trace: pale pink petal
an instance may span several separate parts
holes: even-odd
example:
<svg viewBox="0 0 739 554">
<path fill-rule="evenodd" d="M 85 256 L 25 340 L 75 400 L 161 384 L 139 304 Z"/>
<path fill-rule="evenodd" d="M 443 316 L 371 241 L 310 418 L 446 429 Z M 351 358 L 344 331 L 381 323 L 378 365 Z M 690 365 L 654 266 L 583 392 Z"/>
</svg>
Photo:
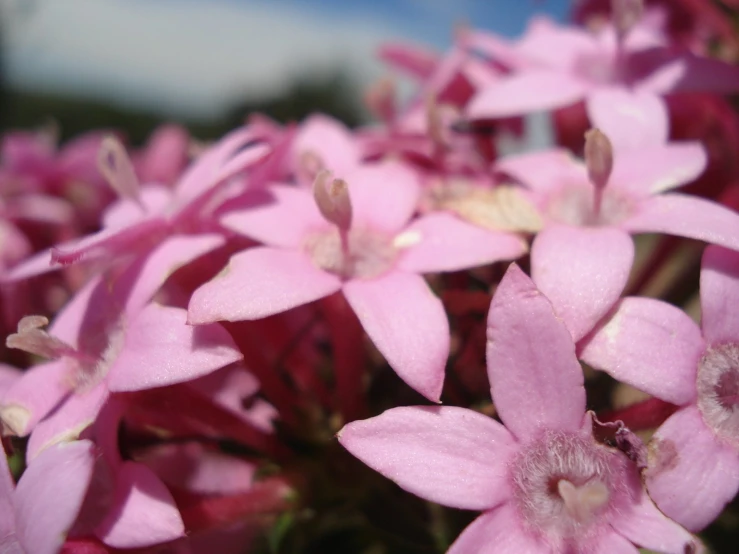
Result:
<svg viewBox="0 0 739 554">
<path fill-rule="evenodd" d="M 470 119 L 480 119 L 499 118 L 523 115 L 531 112 L 549 110 L 570 105 L 582 99 L 587 93 L 587 85 L 565 73 L 536 69 L 515 74 L 509 77 L 502 78 L 495 83 L 481 90 L 473 97 L 466 110 L 466 116 Z"/>
<path fill-rule="evenodd" d="M 141 390 L 174 384 L 195 379 L 241 359 L 242 355 L 225 329 L 217 324 L 194 327 L 186 324 L 188 314 L 184 309 L 153 304 L 149 304 L 128 323 L 121 351 L 109 371 L 107 381 L 109 389 L 115 392 Z"/>
<path fill-rule="evenodd" d="M 655 194 L 673 189 L 692 182 L 704 172 L 708 162 L 705 147 L 699 142 L 675 142 L 663 145 L 644 145 L 634 150 L 618 152 L 614 159 L 614 164 L 608 186 L 620 189 L 644 196 L 648 194 Z"/>
<path fill-rule="evenodd" d="M 675 193 L 669 193 L 652 197 L 643 201 L 634 214 L 621 224 L 622 228 L 634 233 L 653 233 L 657 232 L 691 238 L 726 247 L 735 250 L 739 250 L 739 214 L 715 202 L 701 198 Z"/>
<path fill-rule="evenodd" d="M 531 273 L 536 286 L 551 302 L 558 317 L 562 319 L 576 342 L 585 336 L 619 299 L 629 277 L 634 256 L 634 246 L 631 237 L 621 230 L 607 227 L 570 227 L 555 225 L 547 228 L 538 234 L 532 245 L 531 258 Z"/>
<path fill-rule="evenodd" d="M 450 334 L 448 321 L 442 304 L 419 275 L 393 271 L 375 279 L 367 280 L 353 279 L 343 286 L 344 293 L 367 333 L 389 364 L 406 383 L 431 400 L 438 401 L 443 387 L 445 365 L 449 354 Z"/>
<path fill-rule="evenodd" d="M 525 54 L 518 51 L 516 44 L 510 40 L 492 33 L 477 29 L 467 29 L 464 33 L 462 38 L 466 47 L 475 51 L 492 60 L 509 67 L 524 67 L 531 64 Z"/>
<path fill-rule="evenodd" d="M 392 409 L 370 419 L 349 423 L 337 435 L 340 443 L 356 457 L 409 492 L 436 503 L 457 508 L 480 510 L 491 508 L 510 498 L 508 464 L 517 451 L 516 442 L 507 430 L 493 419 L 468 409 L 447 406 L 441 407 L 402 407 Z"/>
<path fill-rule="evenodd" d="M 247 209 L 226 213 L 220 220 L 224 226 L 238 233 L 270 246 L 292 248 L 296 248 L 302 245 L 311 231 L 328 228 L 329 225 L 320 214 L 313 196 L 309 190 L 286 185 L 273 185 L 266 188 L 247 192 L 243 200 L 248 205 Z"/>
<path fill-rule="evenodd" d="M 25 259 L 0 275 L 0 283 L 10 283 L 23 280 L 61 269 L 58 265 L 52 264 L 51 249 L 47 249 L 31 256 Z"/>
<path fill-rule="evenodd" d="M 490 511 L 484 513 L 476 519 L 464 530 L 447 551 L 447 554 L 554 554 L 548 545 L 522 528 L 522 519 L 511 503 L 506 503 Z"/>
<path fill-rule="evenodd" d="M 402 42 L 386 42 L 380 45 L 377 55 L 380 60 L 398 70 L 403 71 L 412 77 L 420 80 L 429 78 L 433 72 L 439 61 L 439 56 L 436 52 L 429 50 L 425 47 L 420 45 Z"/>
<path fill-rule="evenodd" d="M 27 371 L 8 388 L 0 399 L 0 418 L 6 430 L 15 435 L 24 436 L 31 432 L 38 422 L 60 403 L 65 396 L 71 391 L 73 384 L 70 379 L 70 369 L 66 360 L 58 360 L 35 366 Z"/>
<path fill-rule="evenodd" d="M 0 443 L 0 551 L 4 554 L 24 554 L 17 538 L 15 516 L 13 504 L 13 496 L 15 487 L 8 464 L 7 457 L 1 442 Z"/>
<path fill-rule="evenodd" d="M 484 265 L 501 260 L 513 260 L 523 255 L 527 249 L 527 243 L 516 234 L 488 230 L 465 222 L 450 214 L 444 213 L 434 213 L 422 217 L 412 223 L 394 239 L 395 245 L 404 250 L 398 264 L 398 268 L 412 272 L 426 272 L 455 271 Z"/>
<path fill-rule="evenodd" d="M 108 207 L 102 217 L 103 228 L 117 228 L 129 226 L 154 215 L 164 215 L 171 206 L 173 198 L 172 188 L 161 185 L 146 185 L 141 188 L 137 200 L 129 199 L 121 199 Z"/>
<path fill-rule="evenodd" d="M 30 464 L 19 481 L 14 495 L 14 499 L 18 538 L 27 552 L 35 554 L 56 554 L 60 550 L 68 532 L 76 519 L 85 497 L 93 471 L 96 455 L 94 446 L 89 440 L 58 444 L 49 448 Z"/>
<path fill-rule="evenodd" d="M 739 489 L 739 456 L 735 449 L 718 441 L 705 424 L 697 407 L 692 405 L 673 414 L 657 431 L 650 442 L 650 463 L 646 475 L 646 484 L 650 495 L 662 512 L 692 531 L 700 531 L 717 517 L 727 503 L 733 499 Z"/>
<path fill-rule="evenodd" d="M 531 62 L 544 66 L 554 68 L 563 73 L 568 70 L 577 70 L 576 64 L 581 64 L 585 61 L 591 64 L 605 65 L 610 62 L 599 49 L 603 47 L 596 42 L 596 37 L 587 31 L 573 26 L 563 26 L 547 16 L 538 15 L 532 17 L 524 34 L 518 42 L 517 51 L 529 58 Z"/>
<path fill-rule="evenodd" d="M 393 233 L 400 231 L 407 223 L 417 208 L 421 192 L 419 177 L 408 167 L 398 162 L 388 162 L 363 165 L 349 173 L 345 178 L 348 184 L 352 207 L 354 224 L 362 224 L 369 225 L 378 230 Z"/>
<path fill-rule="evenodd" d="M 593 368 L 605 371 L 618 380 L 629 384 L 654 396 L 677 405 L 682 405 L 694 400 L 696 393 L 695 379 L 698 363 L 706 348 L 699 327 L 682 310 L 659 300 L 647 298 L 625 298 L 619 302 L 615 311 L 593 335 L 585 340 L 580 352 L 580 358 Z"/>
<path fill-rule="evenodd" d="M 306 153 L 317 155 L 324 168 L 332 172 L 336 178 L 344 178 L 350 170 L 356 166 L 361 160 L 361 152 L 350 130 L 340 122 L 323 114 L 313 114 L 305 120 L 296 134 L 292 146 L 293 167 L 299 172 L 302 155 Z"/>
<path fill-rule="evenodd" d="M 562 149 L 549 149 L 546 150 L 508 156 L 501 159 L 495 164 L 495 170 L 509 176 L 537 193 L 546 193 L 569 183 L 587 181 L 587 175 L 585 166 L 574 158 L 570 152 Z"/>
<path fill-rule="evenodd" d="M 672 552 L 679 553 L 696 551 L 697 542 L 689 532 L 659 511 L 642 487 L 638 498 L 634 502 L 628 512 L 625 508 L 611 519 L 610 524 L 621 535 L 643 548 L 659 552 Z"/>
<path fill-rule="evenodd" d="M 139 548 L 169 541 L 184 536 L 184 525 L 178 510 L 170 493 L 164 485 L 151 470 L 140 464 L 132 462 L 124 462 L 118 472 L 116 490 L 114 494 L 113 506 L 109 514 L 97 529 L 95 534 L 106 544 L 115 548 Z"/>
<path fill-rule="evenodd" d="M 493 298 L 487 320 L 487 366 L 493 401 L 503 422 L 519 439 L 530 437 L 543 427 L 577 431 L 581 426 L 585 411 L 585 394 L 582 370 L 575 355 L 575 347 L 570 334 L 562 321 L 555 315 L 552 305 L 516 264 L 512 264 L 499 285 Z"/>
<path fill-rule="evenodd" d="M 666 143 L 669 135 L 669 120 L 666 105 L 660 97 L 647 92 L 634 91 L 618 88 L 604 88 L 593 92 L 587 97 L 586 107 L 591 124 L 606 134 L 610 140 L 615 150 L 631 150 L 653 145 L 662 145 Z"/>
<path fill-rule="evenodd" d="M 94 422 L 108 398 L 109 394 L 105 386 L 98 384 L 89 390 L 71 394 L 57 409 L 36 425 L 29 439 L 26 454 L 27 459 L 31 461 L 51 446 L 59 443 L 72 441 L 78 439 L 80 434 Z"/>
<path fill-rule="evenodd" d="M 259 247 L 232 256 L 226 268 L 210 282 L 204 284 L 193 293 L 188 310 L 188 322 L 195 325 L 217 321 L 236 321 L 257 319 L 282 312 L 332 294 L 341 288 L 341 281 L 337 276 L 317 269 L 306 255 L 298 251 Z"/>
<path fill-rule="evenodd" d="M 700 280 L 701 312 L 702 312 L 701 323 L 704 337 L 709 344 L 716 344 L 724 342 L 735 342 L 739 341 L 739 290 L 739 254 L 735 251 L 709 245 L 704 252 Z"/>
<path fill-rule="evenodd" d="M 0 362 L 0 404 L 2 404 L 2 400 L 6 390 L 10 388 L 24 373 L 24 372 L 16 368 Z"/>
<path fill-rule="evenodd" d="M 611 531 L 611 532 L 604 533 L 600 536 L 597 544 L 593 546 L 592 554 L 640 554 L 640 551 L 629 541 L 624 538 L 616 532 Z"/>
<path fill-rule="evenodd" d="M 136 263 L 125 271 L 117 280 L 115 284 L 116 292 L 125 289 L 125 309 L 127 313 L 136 313 L 151 299 L 173 273 L 182 267 L 223 245 L 225 240 L 220 234 L 203 234 L 201 235 L 175 235 L 165 239 L 143 258 L 138 259 Z"/>
<path fill-rule="evenodd" d="M 8 212 L 13 213 L 15 219 L 23 219 L 45 224 L 56 225 L 65 225 L 71 223 L 74 217 L 74 211 L 71 204 L 67 200 L 43 194 L 24 194 L 23 196 L 14 198 L 8 200 Z"/>
</svg>

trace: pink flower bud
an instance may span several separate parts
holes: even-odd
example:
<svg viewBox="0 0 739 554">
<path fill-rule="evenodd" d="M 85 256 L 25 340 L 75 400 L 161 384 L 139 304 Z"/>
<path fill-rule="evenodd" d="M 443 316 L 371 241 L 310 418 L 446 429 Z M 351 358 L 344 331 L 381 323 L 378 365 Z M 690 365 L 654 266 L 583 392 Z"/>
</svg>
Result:
<svg viewBox="0 0 739 554">
<path fill-rule="evenodd" d="M 597 189 L 601 190 L 606 186 L 613 168 L 613 149 L 610 140 L 601 130 L 593 128 L 585 133 L 585 140 L 584 155 L 588 173 L 589 179 Z"/>
<path fill-rule="evenodd" d="M 339 229 L 344 231 L 348 230 L 351 225 L 352 217 L 352 207 L 347 184 L 343 179 L 333 179 L 331 172 L 322 169 L 316 176 L 313 187 L 314 199 L 321 213 L 326 220 L 336 225 Z"/>
</svg>

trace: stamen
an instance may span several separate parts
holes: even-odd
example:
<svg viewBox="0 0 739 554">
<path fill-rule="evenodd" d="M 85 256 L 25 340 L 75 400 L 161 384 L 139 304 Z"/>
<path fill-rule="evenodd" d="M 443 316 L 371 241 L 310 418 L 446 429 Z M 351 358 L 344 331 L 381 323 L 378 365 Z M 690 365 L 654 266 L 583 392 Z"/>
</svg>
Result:
<svg viewBox="0 0 739 554">
<path fill-rule="evenodd" d="M 102 141 L 98 155 L 98 168 L 109 184 L 121 198 L 132 200 L 145 210 L 139 195 L 139 183 L 130 159 L 123 145 L 114 136 L 108 136 Z"/>
<path fill-rule="evenodd" d="M 606 135 L 598 129 L 593 128 L 585 133 L 585 140 L 584 155 L 589 179 L 595 188 L 594 201 L 594 213 L 597 217 L 600 213 L 603 191 L 609 180 L 613 167 L 613 149 L 610 141 Z"/>
<path fill-rule="evenodd" d="M 644 8 L 644 4 L 643 0 L 611 0 L 611 9 L 613 22 L 619 42 L 622 42 L 634 26 L 638 23 L 642 16 Z"/>
<path fill-rule="evenodd" d="M 609 496 L 608 488 L 601 481 L 591 481 L 579 487 L 576 486 L 569 481 L 562 479 L 557 484 L 557 490 L 564 503 L 565 508 L 570 516 L 577 521 L 581 523 L 586 523 L 591 520 L 598 510 L 608 502 Z"/>
<path fill-rule="evenodd" d="M 365 93 L 365 102 L 370 111 L 382 121 L 389 123 L 395 119 L 397 111 L 396 102 L 396 87 L 394 79 L 389 76 L 385 76 L 370 86 Z"/>
<path fill-rule="evenodd" d="M 324 218 L 338 228 L 341 241 L 342 252 L 347 258 L 350 254 L 349 239 L 349 231 L 352 220 L 352 207 L 347 184 L 343 179 L 333 179 L 331 172 L 322 169 L 316 177 L 313 187 L 314 198 L 319 209 Z"/>
<path fill-rule="evenodd" d="M 49 359 L 56 359 L 64 356 L 79 357 L 79 353 L 71 346 L 42 330 L 41 327 L 47 326 L 49 322 L 46 317 L 37 315 L 32 315 L 23 317 L 18 324 L 18 332 L 8 336 L 6 340 L 6 346 L 9 348 L 19 349 L 38 356 Z"/>
</svg>

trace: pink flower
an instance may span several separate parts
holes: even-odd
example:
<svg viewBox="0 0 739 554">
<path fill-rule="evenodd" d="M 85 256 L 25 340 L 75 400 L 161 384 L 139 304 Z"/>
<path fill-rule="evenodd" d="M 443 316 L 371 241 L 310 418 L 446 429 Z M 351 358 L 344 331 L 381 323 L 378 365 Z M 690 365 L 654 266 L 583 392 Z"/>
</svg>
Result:
<svg viewBox="0 0 739 554">
<path fill-rule="evenodd" d="M 561 149 L 536 152 L 502 159 L 495 168 L 523 183 L 529 192 L 529 197 L 544 219 L 544 227 L 531 245 L 532 276 L 538 287 L 550 299 L 577 341 L 589 332 L 617 301 L 627 281 L 633 260 L 634 250 L 631 234 L 648 233 L 663 233 L 696 239 L 739 250 L 739 214 L 715 202 L 671 191 L 700 175 L 706 165 L 706 154 L 701 145 L 692 142 L 664 144 L 667 134 L 667 119 L 659 101 L 653 96 L 615 91 L 609 94 L 610 103 L 591 102 L 589 109 L 594 123 L 614 139 L 612 143 L 612 172 L 596 187 L 588 176 L 588 167 Z M 629 128 L 635 134 L 642 132 L 649 137 L 640 141 L 630 138 Z M 619 107 L 639 117 L 619 117 Z M 641 125 L 628 125 L 625 121 L 642 121 Z"/>
<path fill-rule="evenodd" d="M 682 310 L 658 300 L 643 298 L 625 298 L 618 303 L 613 314 L 582 345 L 581 357 L 588 364 L 661 399 L 682 407 L 657 430 L 650 444 L 650 461 L 646 481 L 649 492 L 662 511 L 691 530 L 700 530 L 711 522 L 739 491 L 739 318 L 735 312 L 739 301 L 739 253 L 716 247 L 708 247 L 704 254 L 701 275 L 701 297 L 702 319 L 700 329 Z"/>
<path fill-rule="evenodd" d="M 469 39 L 471 46 L 512 69 L 514 73 L 481 88 L 468 106 L 467 117 L 474 119 L 499 118 L 567 106 L 614 87 L 625 87 L 638 92 L 649 92 L 660 95 L 677 92 L 709 91 L 721 94 L 736 91 L 739 87 L 739 71 L 733 66 L 712 58 L 702 57 L 667 44 L 662 32 L 646 21 L 633 20 L 630 27 L 619 33 L 614 25 L 607 25 L 594 34 L 579 28 L 559 25 L 545 18 L 537 18 L 531 22 L 524 36 L 517 43 L 481 33 L 474 33 Z M 621 2 L 626 7 L 635 2 Z"/>
<path fill-rule="evenodd" d="M 340 443 L 357 457 L 410 492 L 434 502 L 462 509 L 485 510 L 452 544 L 450 554 L 587 553 L 638 553 L 635 545 L 659 552 L 681 554 L 697 546 L 690 534 L 658 512 L 643 488 L 636 464 L 621 451 L 603 444 L 594 439 L 591 415 L 586 413 L 583 377 L 570 334 L 553 312 L 552 306 L 518 267 L 512 264 L 499 286 L 491 304 L 488 320 L 487 363 L 493 401 L 505 426 L 475 411 L 454 407 L 408 407 L 392 409 L 377 417 L 347 424 L 338 436 Z"/>
<path fill-rule="evenodd" d="M 525 243 L 516 235 L 501 233 L 493 240 L 490 232 L 465 223 L 447 214 L 432 214 L 411 222 L 419 200 L 420 188 L 415 174 L 398 162 L 361 166 L 348 174 L 345 181 L 333 181 L 325 174 L 317 179 L 316 196 L 296 187 L 277 185 L 268 188 L 273 200 L 261 198 L 261 204 L 225 216 L 222 221 L 227 227 L 266 244 L 234 255 L 221 274 L 195 291 L 189 304 L 189 322 L 193 324 L 254 319 L 270 316 L 342 290 L 370 337 L 392 367 L 407 383 L 430 399 L 438 400 L 443 384 L 444 370 L 449 348 L 448 322 L 442 306 L 419 273 L 456 270 L 520 256 L 525 250 Z"/>
</svg>

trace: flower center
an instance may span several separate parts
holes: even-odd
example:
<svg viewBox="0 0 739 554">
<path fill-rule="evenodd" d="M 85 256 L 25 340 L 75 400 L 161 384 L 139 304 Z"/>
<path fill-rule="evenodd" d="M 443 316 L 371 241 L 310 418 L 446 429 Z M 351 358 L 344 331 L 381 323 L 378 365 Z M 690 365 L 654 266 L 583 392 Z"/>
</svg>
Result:
<svg viewBox="0 0 739 554">
<path fill-rule="evenodd" d="M 739 344 L 729 343 L 708 349 L 699 363 L 697 378 L 698 406 L 702 413 L 704 419 L 717 435 L 739 448 Z"/>
<path fill-rule="evenodd" d="M 606 515 L 623 504 L 629 493 L 628 480 L 629 462 L 622 454 L 596 442 L 592 438 L 573 433 L 552 432 L 524 447 L 511 466 L 514 500 L 524 520 L 533 532 L 542 535 L 551 544 L 563 548 L 575 542 L 582 544 L 601 527 L 608 524 Z"/>
<path fill-rule="evenodd" d="M 391 268 L 397 257 L 399 251 L 395 246 L 391 237 L 367 228 L 351 228 L 346 233 L 346 243 L 342 244 L 341 232 L 336 226 L 327 230 L 310 235 L 305 243 L 306 250 L 316 266 L 326 271 L 337 274 L 343 278 L 361 278 L 368 279 L 379 276 Z"/>
<path fill-rule="evenodd" d="M 627 198 L 620 195 L 618 190 L 607 188 L 603 191 L 601 202 L 597 214 L 594 208 L 595 202 L 595 188 L 589 184 L 584 183 L 566 186 L 558 191 L 549 201 L 547 211 L 550 218 L 558 222 L 576 226 L 606 226 L 617 225 L 628 217 L 633 210 L 631 201 Z"/>
</svg>

